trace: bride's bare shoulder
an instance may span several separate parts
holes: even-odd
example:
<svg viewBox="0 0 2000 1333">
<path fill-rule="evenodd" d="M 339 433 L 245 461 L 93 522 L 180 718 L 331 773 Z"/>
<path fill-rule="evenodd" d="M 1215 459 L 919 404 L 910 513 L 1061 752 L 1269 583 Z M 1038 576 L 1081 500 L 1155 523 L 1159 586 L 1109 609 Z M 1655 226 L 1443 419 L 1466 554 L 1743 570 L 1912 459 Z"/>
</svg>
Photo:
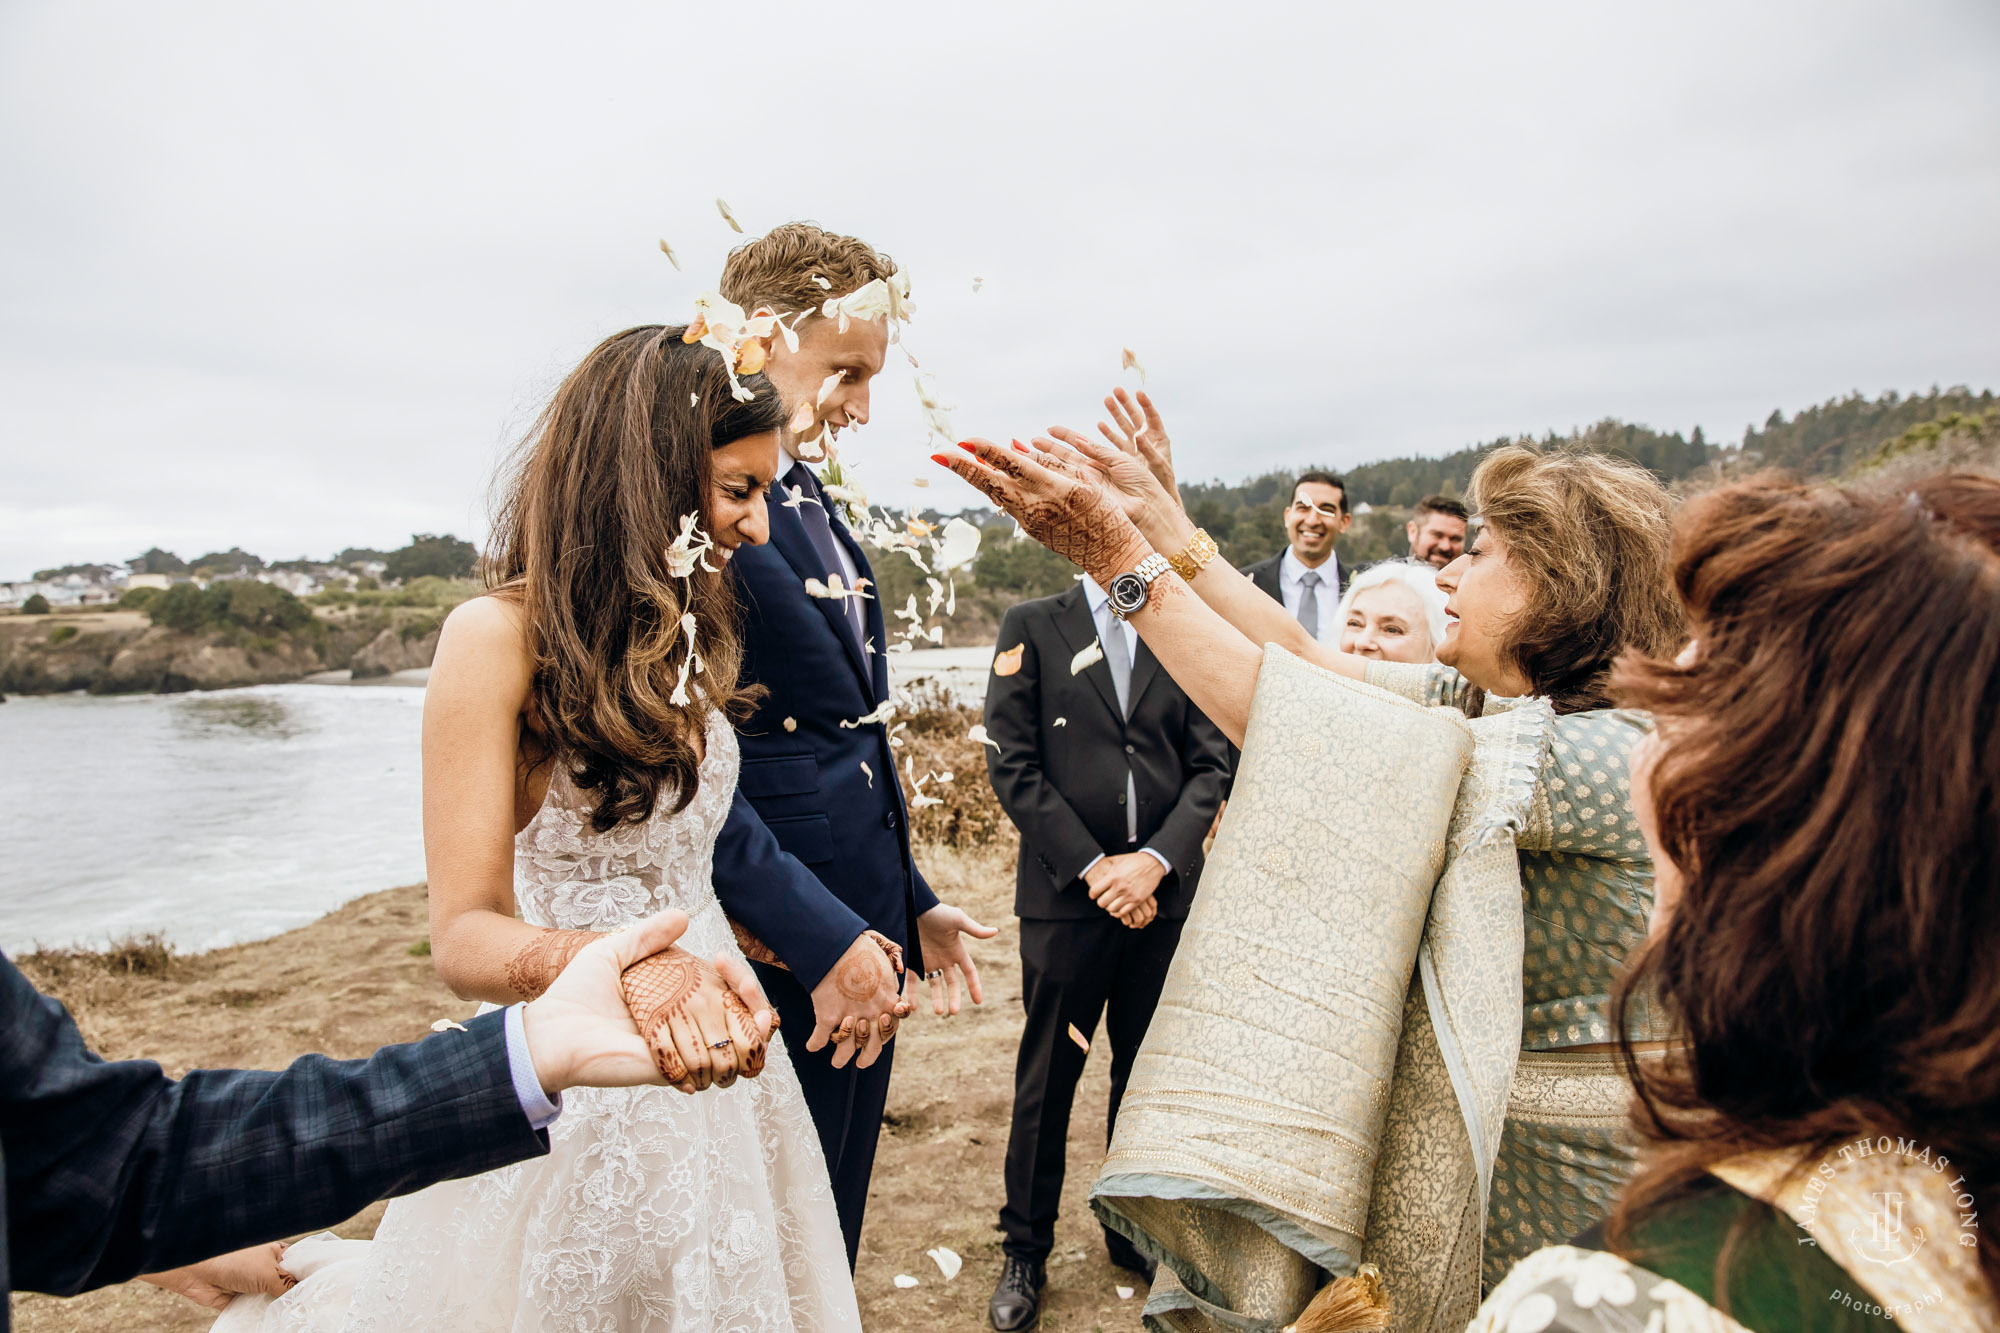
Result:
<svg viewBox="0 0 2000 1333">
<path fill-rule="evenodd" d="M 446 618 L 439 637 L 431 678 L 433 692 L 440 684 L 449 689 L 458 684 L 517 687 L 524 693 L 532 671 L 526 614 L 517 601 L 505 595 L 504 590 L 476 597 L 455 608 Z"/>
</svg>

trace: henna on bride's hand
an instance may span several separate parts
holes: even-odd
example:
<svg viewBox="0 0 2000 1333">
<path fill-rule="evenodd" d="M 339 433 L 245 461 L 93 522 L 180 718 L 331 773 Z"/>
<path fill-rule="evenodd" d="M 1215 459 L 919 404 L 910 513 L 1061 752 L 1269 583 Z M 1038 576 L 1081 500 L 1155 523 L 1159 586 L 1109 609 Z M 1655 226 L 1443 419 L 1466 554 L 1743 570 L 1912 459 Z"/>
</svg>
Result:
<svg viewBox="0 0 2000 1333">
<path fill-rule="evenodd" d="M 900 1019 L 891 1013 L 880 1017 L 877 1021 L 876 1030 L 884 1044 L 894 1039 L 900 1025 Z"/>
<path fill-rule="evenodd" d="M 899 975 L 904 971 L 902 948 L 877 931 L 869 929 L 864 931 L 864 935 L 874 941 L 888 957 L 893 971 Z"/>
<path fill-rule="evenodd" d="M 667 1032 L 668 1021 L 681 1014 L 708 974 L 721 978 L 699 959 L 675 946 L 641 960 L 625 970 L 620 980 L 627 1006 L 659 1069 L 668 1082 L 678 1085 L 686 1082 L 690 1073 Z M 735 994 L 724 986 L 726 994 Z"/>
<path fill-rule="evenodd" d="M 521 948 L 507 966 L 505 976 L 507 987 L 524 1000 L 534 1000 L 544 993 L 579 951 L 598 937 L 597 933 L 588 931 L 543 929 Z"/>
<path fill-rule="evenodd" d="M 865 1000 L 876 994 L 879 987 L 879 975 L 866 954 L 844 959 L 836 970 L 835 979 L 836 988 L 843 997 L 853 1000 Z"/>
<path fill-rule="evenodd" d="M 744 1044 L 738 1051 L 741 1075 L 753 1078 L 764 1069 L 767 1053 L 767 1042 L 749 1006 L 733 989 L 725 988 L 723 1004 L 726 1016 L 735 1018 L 744 1035 L 742 1039 Z"/>
</svg>

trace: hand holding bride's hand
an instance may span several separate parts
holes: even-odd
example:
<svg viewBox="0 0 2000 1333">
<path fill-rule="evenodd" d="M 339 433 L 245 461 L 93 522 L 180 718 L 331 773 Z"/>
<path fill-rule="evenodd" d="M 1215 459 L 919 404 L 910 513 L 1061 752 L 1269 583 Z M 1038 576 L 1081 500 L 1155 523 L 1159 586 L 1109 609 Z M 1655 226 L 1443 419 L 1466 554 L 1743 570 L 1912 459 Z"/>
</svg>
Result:
<svg viewBox="0 0 2000 1333">
<path fill-rule="evenodd" d="M 280 1240 L 212 1257 L 199 1263 L 143 1276 L 143 1280 L 181 1295 L 205 1307 L 216 1310 L 225 1309 L 236 1294 L 257 1293 L 280 1297 L 297 1282 L 279 1266 L 288 1245 Z"/>
<path fill-rule="evenodd" d="M 1012 452 L 985 440 L 976 439 L 959 444 L 965 456 L 933 455 L 933 460 L 952 470 L 1013 516 L 1033 539 L 1085 570 L 1102 584 L 1135 567 L 1151 549 L 1099 473 L 1077 460 L 1046 450 L 1037 454 L 1018 444 Z"/>
</svg>

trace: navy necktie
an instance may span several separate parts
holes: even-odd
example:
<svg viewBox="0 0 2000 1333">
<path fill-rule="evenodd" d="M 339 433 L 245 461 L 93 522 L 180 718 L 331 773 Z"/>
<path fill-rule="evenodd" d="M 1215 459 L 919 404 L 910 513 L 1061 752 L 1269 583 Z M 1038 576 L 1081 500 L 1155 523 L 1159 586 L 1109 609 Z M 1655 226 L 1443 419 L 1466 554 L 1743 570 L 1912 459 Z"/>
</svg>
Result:
<svg viewBox="0 0 2000 1333">
<path fill-rule="evenodd" d="M 818 558 L 826 573 L 829 587 L 836 578 L 844 585 L 847 581 L 825 506 L 827 499 L 818 480 L 802 462 L 795 464 L 786 477 L 787 484 L 800 488 L 807 501 L 798 505 L 797 510 Z M 859 597 L 845 597 L 841 604 L 857 646 L 866 647 L 866 618 Z"/>
</svg>

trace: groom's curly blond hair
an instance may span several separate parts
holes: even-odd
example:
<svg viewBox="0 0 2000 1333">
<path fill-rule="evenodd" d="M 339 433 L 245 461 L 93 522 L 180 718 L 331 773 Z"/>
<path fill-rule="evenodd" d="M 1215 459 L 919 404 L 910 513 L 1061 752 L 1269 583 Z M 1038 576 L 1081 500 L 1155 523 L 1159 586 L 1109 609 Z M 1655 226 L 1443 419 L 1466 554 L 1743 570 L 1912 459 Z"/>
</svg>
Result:
<svg viewBox="0 0 2000 1333">
<path fill-rule="evenodd" d="M 898 271 L 892 259 L 856 237 L 829 232 L 811 222 L 791 222 L 779 226 L 732 251 L 725 262 L 719 289 L 723 296 L 750 312 L 761 306 L 786 316 L 805 310 L 817 310 L 826 299 L 844 297 L 877 278 L 887 278 Z M 830 286 L 822 287 L 814 278 L 824 279 Z"/>
</svg>

